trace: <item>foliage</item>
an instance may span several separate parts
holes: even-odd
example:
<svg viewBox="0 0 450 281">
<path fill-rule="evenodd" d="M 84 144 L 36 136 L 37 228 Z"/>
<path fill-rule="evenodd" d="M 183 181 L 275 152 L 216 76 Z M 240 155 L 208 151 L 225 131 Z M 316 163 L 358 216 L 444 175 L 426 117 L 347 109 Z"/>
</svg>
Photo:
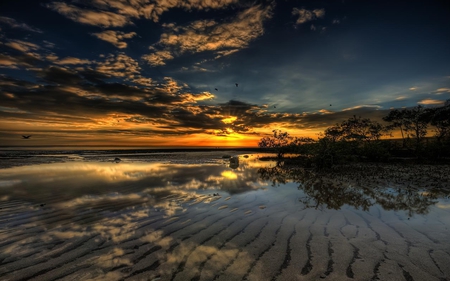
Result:
<svg viewBox="0 0 450 281">
<path fill-rule="evenodd" d="M 406 148 L 406 139 L 404 133 L 405 128 L 406 124 L 405 125 L 406 120 L 404 118 L 405 114 L 405 110 L 394 109 L 390 111 L 388 115 L 382 118 L 385 121 L 390 123 L 392 124 L 387 127 L 388 130 L 396 129 L 394 128 L 399 128 L 401 133 L 402 141 L 402 146 Z"/>
<path fill-rule="evenodd" d="M 282 132 L 281 130 L 273 130 L 273 136 L 267 137 L 262 138 L 258 144 L 259 148 L 266 148 L 274 150 L 277 154 L 277 158 L 281 159 L 285 153 L 289 151 L 290 149 L 291 142 L 293 138 L 286 132 Z"/>
<path fill-rule="evenodd" d="M 297 163 L 304 163 L 308 167 L 312 165 L 319 169 L 329 169 L 335 165 L 357 160 L 362 161 L 388 161 L 392 155 L 404 156 L 405 152 L 408 156 L 414 155 L 419 159 L 434 159 L 446 157 L 450 157 L 450 100 L 447 100 L 444 106 L 435 108 L 426 108 L 420 105 L 412 108 L 396 109 L 390 111 L 388 115 L 382 119 L 390 124 L 386 126 L 370 119 L 354 116 L 326 129 L 319 136 L 318 140 L 306 137 L 291 137 L 289 133 L 274 129 L 273 136 L 262 138 L 258 147 L 269 149 L 277 153 L 277 157 L 280 161 L 285 153 L 294 153 L 302 155 L 302 160 Z M 402 138 L 401 146 L 397 146 L 396 142 L 392 141 L 382 140 L 383 137 L 391 135 L 391 131 L 399 128 Z M 434 140 L 427 139 L 427 135 L 430 126 L 434 127 Z"/>
<path fill-rule="evenodd" d="M 435 128 L 435 136 L 438 142 L 441 144 L 445 141 L 450 141 L 450 99 L 448 100 L 447 100 L 444 106 L 439 108 L 435 108 L 431 110 L 432 112 L 431 123 Z"/>
</svg>

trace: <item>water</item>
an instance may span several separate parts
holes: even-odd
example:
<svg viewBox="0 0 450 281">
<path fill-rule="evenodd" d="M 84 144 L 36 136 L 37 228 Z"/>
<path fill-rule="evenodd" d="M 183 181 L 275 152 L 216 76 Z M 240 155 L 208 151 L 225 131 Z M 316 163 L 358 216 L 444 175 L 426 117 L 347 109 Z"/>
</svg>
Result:
<svg viewBox="0 0 450 281">
<path fill-rule="evenodd" d="M 0 279 L 5 280 L 176 280 L 398 280 L 446 280 L 450 278 L 447 262 L 450 258 L 450 234 L 449 166 L 352 165 L 340 171 L 321 173 L 278 165 L 274 162 L 258 160 L 264 155 L 231 153 L 240 158 L 238 162 L 222 158 L 222 151 L 160 153 L 99 151 L 58 153 L 54 152 L 18 154 L 16 164 L 0 170 Z M 122 159 L 117 163 L 112 160 L 116 157 Z M 36 164 L 26 166 L 26 160 Z"/>
</svg>

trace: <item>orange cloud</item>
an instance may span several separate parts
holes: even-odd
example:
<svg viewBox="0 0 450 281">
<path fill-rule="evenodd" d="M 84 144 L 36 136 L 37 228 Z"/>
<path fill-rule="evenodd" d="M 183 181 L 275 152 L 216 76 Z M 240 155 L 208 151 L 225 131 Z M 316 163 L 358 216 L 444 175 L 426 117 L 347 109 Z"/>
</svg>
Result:
<svg viewBox="0 0 450 281">
<path fill-rule="evenodd" d="M 15 58 L 4 54 L 0 54 L 0 68 L 4 68 L 17 69 L 20 64 L 20 62 Z"/>
<path fill-rule="evenodd" d="M 373 108 L 378 109 L 382 107 L 378 105 L 359 105 L 352 107 L 343 109 L 342 111 L 346 111 L 358 109 L 363 108 Z"/>
<path fill-rule="evenodd" d="M 127 47 L 127 43 L 122 40 L 127 39 L 129 39 L 137 35 L 136 32 L 125 33 L 120 31 L 107 30 L 99 33 L 94 33 L 91 35 L 95 36 L 100 39 L 110 43 L 117 47 L 117 48 L 122 49 Z"/>
<path fill-rule="evenodd" d="M 11 40 L 10 42 L 6 43 L 5 44 L 5 45 L 22 52 L 28 52 L 32 50 L 35 51 L 35 50 L 39 50 L 40 48 L 39 46 L 33 43 L 25 41 L 19 40 Z"/>
<path fill-rule="evenodd" d="M 450 93 L 450 88 L 440 88 L 435 91 L 440 92 L 437 94 L 441 94 L 442 92 L 446 92 Z"/>
<path fill-rule="evenodd" d="M 322 109 L 318 111 L 323 114 L 332 114 L 335 112 L 324 109 Z"/>
<path fill-rule="evenodd" d="M 296 24 L 302 24 L 309 21 L 315 20 L 319 18 L 323 18 L 325 14 L 325 10 L 323 9 L 315 9 L 311 11 L 309 10 L 303 9 L 293 8 L 292 15 L 298 15 L 298 19 L 296 20 Z M 315 26 L 314 29 L 315 31 Z"/>
<path fill-rule="evenodd" d="M 134 78 L 134 75 L 139 74 L 141 69 L 137 61 L 123 53 L 120 53 L 116 55 L 110 54 L 104 62 L 99 62 L 96 71 L 100 72 L 109 76 L 129 78 Z"/>
<path fill-rule="evenodd" d="M 54 2 L 47 5 L 48 7 L 69 18 L 72 20 L 80 23 L 94 25 L 104 27 L 121 27 L 132 23 L 129 17 L 125 15 L 117 13 L 106 11 L 96 11 L 92 10 L 84 9 L 62 2 Z"/>
<path fill-rule="evenodd" d="M 155 53 L 143 55 L 142 58 L 144 60 L 149 64 L 152 66 L 161 66 L 166 64 L 165 61 L 170 60 L 174 58 L 170 51 L 163 50 L 161 51 L 156 51 Z"/>
<path fill-rule="evenodd" d="M 92 62 L 86 59 L 82 59 L 73 57 L 67 57 L 55 62 L 55 64 L 64 65 L 68 65 L 85 64 L 89 64 Z"/>
<path fill-rule="evenodd" d="M 419 100 L 418 104 L 429 105 L 437 105 L 444 104 L 445 102 L 445 101 L 430 99 L 425 99 L 420 101 Z"/>
<path fill-rule="evenodd" d="M 211 0 L 162 0 L 151 2 L 147 0 L 135 0 L 131 1 L 121 0 L 95 0 L 88 2 L 82 2 L 89 7 L 80 7 L 62 2 L 54 2 L 47 5 L 47 7 L 69 18 L 74 21 L 87 24 L 104 27 L 120 27 L 132 24 L 134 19 L 144 18 L 153 20 L 154 22 L 158 22 L 161 15 L 168 10 L 175 8 L 181 8 L 189 11 L 195 9 L 201 10 L 210 9 L 220 9 L 237 2 L 239 0 L 223 0 L 219 1 Z"/>
<path fill-rule="evenodd" d="M 251 41 L 264 34 L 263 22 L 272 17 L 271 6 L 264 7 L 259 5 L 250 8 L 238 14 L 236 18 L 226 23 L 219 23 L 213 20 L 201 20 L 193 22 L 185 27 L 168 24 L 164 25 L 166 31 L 160 36 L 160 41 L 149 49 L 158 50 L 151 54 L 142 57 L 149 63 L 154 66 L 159 65 L 164 65 L 166 60 L 173 59 L 176 54 L 191 53 L 195 53 L 207 51 L 215 51 L 217 55 L 216 58 L 232 54 L 243 48 L 246 48 Z M 157 46 L 164 49 L 159 51 Z"/>
</svg>

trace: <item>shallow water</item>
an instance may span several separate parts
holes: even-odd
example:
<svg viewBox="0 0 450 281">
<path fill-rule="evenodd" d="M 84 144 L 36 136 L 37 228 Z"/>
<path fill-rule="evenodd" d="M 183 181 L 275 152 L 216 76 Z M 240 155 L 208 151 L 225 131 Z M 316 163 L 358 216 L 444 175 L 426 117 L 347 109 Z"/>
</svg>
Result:
<svg viewBox="0 0 450 281">
<path fill-rule="evenodd" d="M 308 171 L 279 166 L 269 161 L 259 161 L 256 154 L 246 158 L 240 155 L 238 163 L 232 163 L 218 154 L 191 152 L 165 159 L 155 157 L 122 155 L 119 163 L 113 163 L 109 154 L 94 158 L 84 155 L 66 161 L 0 169 L 0 280 L 282 280 L 449 280 L 450 272 L 447 264 L 450 259 L 450 205 L 447 173 L 444 169 L 427 167 L 401 174 L 401 169 L 388 168 L 396 176 L 390 179 L 381 166 L 375 171 L 380 177 L 374 178 L 372 174 L 362 177 L 359 170 L 354 180 L 348 175 L 337 174 L 326 177 Z M 412 178 L 414 185 L 404 179 L 411 174 L 417 175 L 419 170 L 430 176 L 424 184 Z"/>
</svg>

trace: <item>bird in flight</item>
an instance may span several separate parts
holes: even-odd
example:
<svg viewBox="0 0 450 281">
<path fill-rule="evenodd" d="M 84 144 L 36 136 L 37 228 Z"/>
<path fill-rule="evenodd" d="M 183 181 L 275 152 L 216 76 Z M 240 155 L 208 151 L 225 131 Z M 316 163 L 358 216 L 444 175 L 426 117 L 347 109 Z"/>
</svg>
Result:
<svg viewBox="0 0 450 281">
<path fill-rule="evenodd" d="M 30 135 L 26 136 L 22 135 L 22 138 L 24 139 L 28 139 L 32 136 Z"/>
<path fill-rule="evenodd" d="M 217 90 L 219 89 L 215 88 L 216 91 L 219 91 Z"/>
<path fill-rule="evenodd" d="M 332 104 L 329 105 L 332 106 Z"/>
<path fill-rule="evenodd" d="M 238 83 L 235 83 L 236 87 L 238 87 Z"/>
</svg>

